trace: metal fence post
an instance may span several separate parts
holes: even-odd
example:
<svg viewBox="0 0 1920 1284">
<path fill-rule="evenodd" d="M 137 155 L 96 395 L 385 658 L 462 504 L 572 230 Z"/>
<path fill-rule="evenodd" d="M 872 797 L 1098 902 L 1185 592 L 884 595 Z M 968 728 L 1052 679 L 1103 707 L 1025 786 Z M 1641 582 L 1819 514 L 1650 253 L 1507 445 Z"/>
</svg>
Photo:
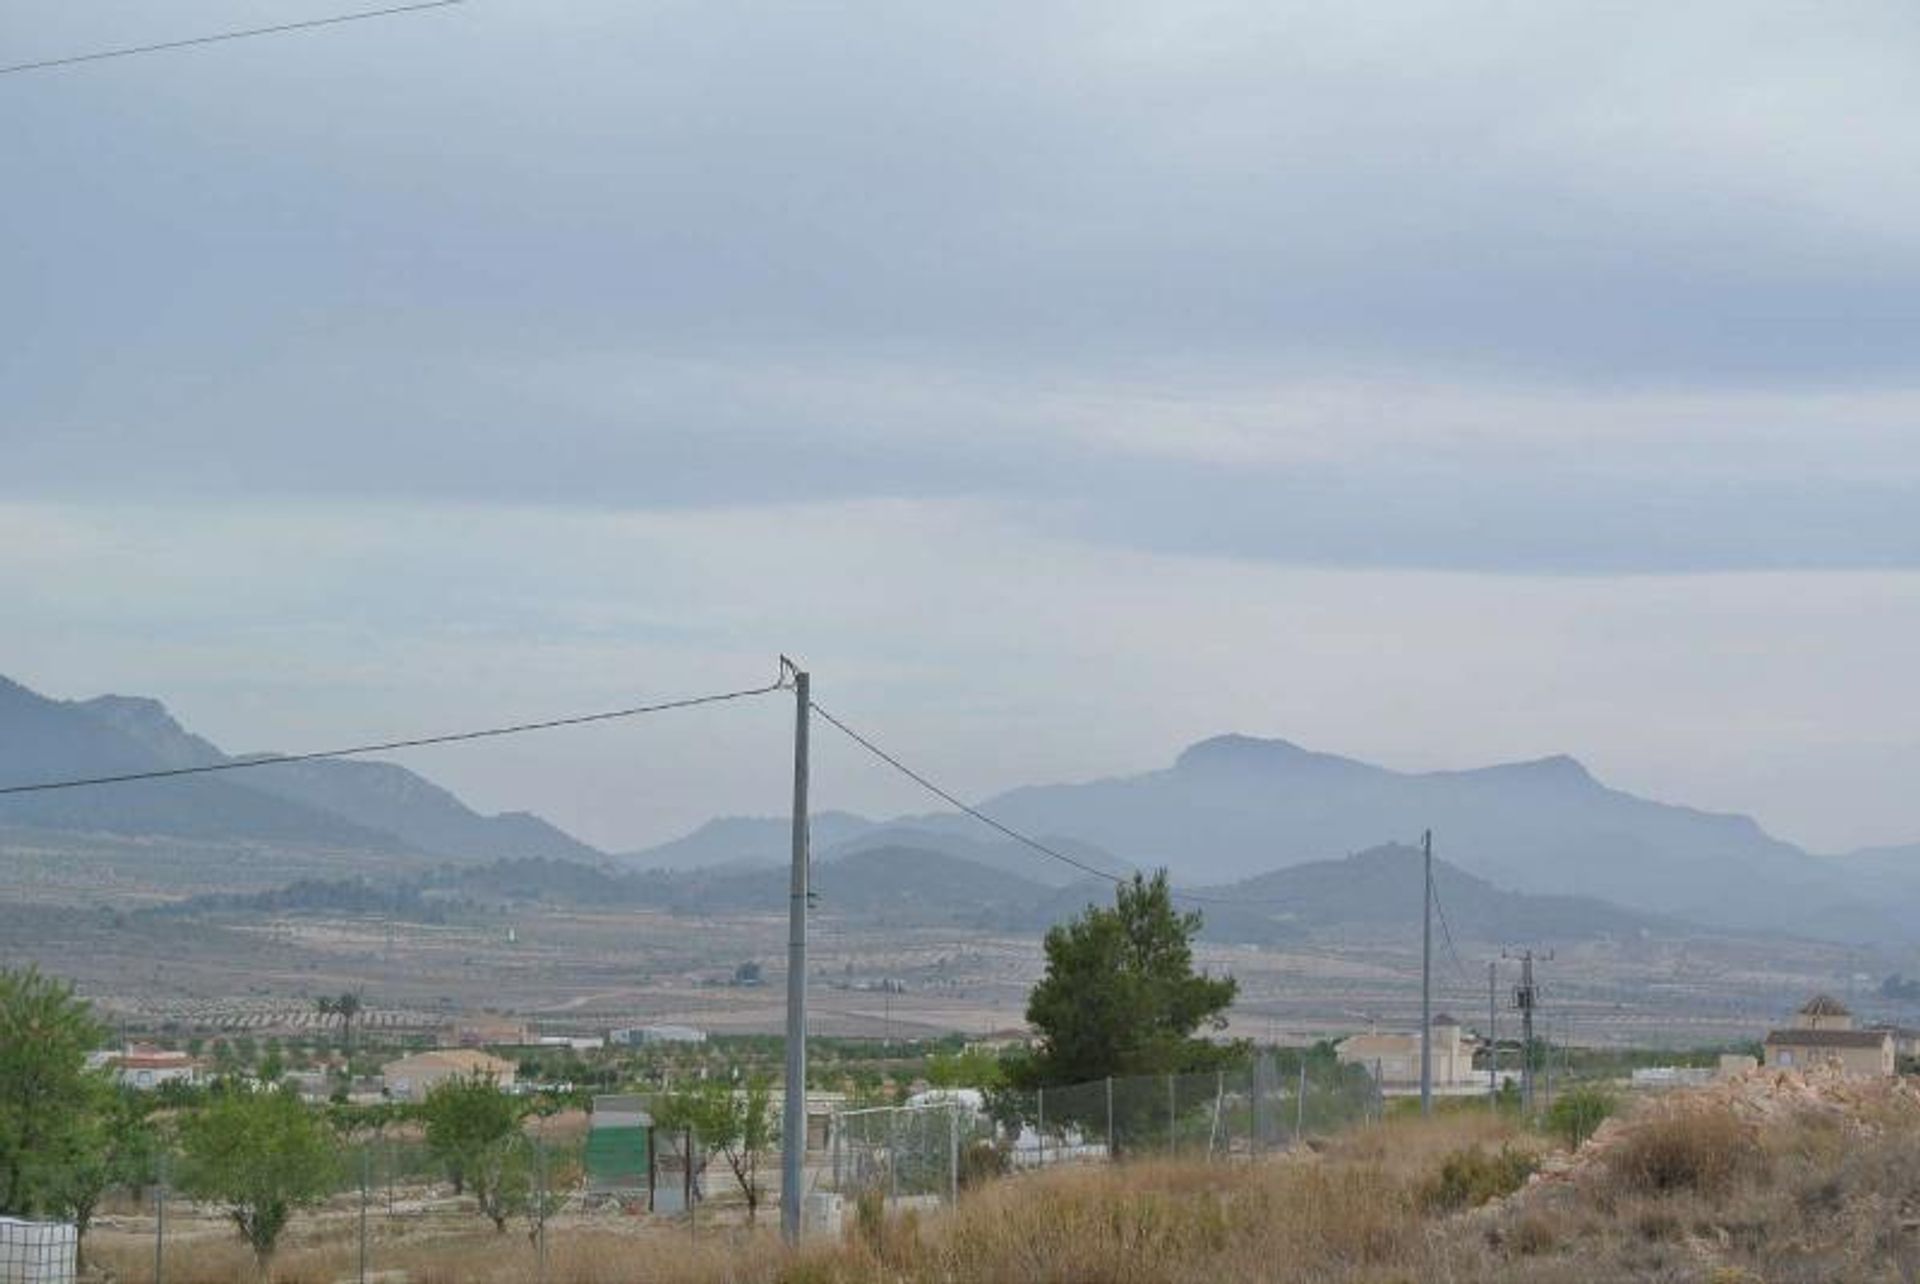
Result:
<svg viewBox="0 0 1920 1284">
<path fill-rule="evenodd" d="M 898 1191 L 897 1173 L 898 1167 L 897 1126 L 897 1113 L 890 1110 L 888 1114 L 887 1138 L 888 1198 L 889 1207 L 897 1203 Z"/>
<path fill-rule="evenodd" d="M 1038 1145 L 1037 1168 L 1044 1170 L 1046 1159 L 1046 1127 L 1044 1105 L 1045 1089 L 1040 1087 L 1036 1092 L 1038 1106 L 1036 1133 Z"/>
<path fill-rule="evenodd" d="M 536 1235 L 537 1276 L 539 1284 L 547 1284 L 547 1254 L 546 1223 L 549 1211 L 548 1200 L 546 1157 L 543 1139 L 536 1137 L 534 1144 L 536 1173 L 535 1210 L 538 1220 L 535 1227 Z"/>
<path fill-rule="evenodd" d="M 692 1129 L 688 1128 L 683 1131 L 683 1196 L 689 1219 L 690 1239 L 697 1241 L 696 1187 L 694 1178 L 693 1137 Z"/>
<path fill-rule="evenodd" d="M 1296 1116 L 1294 1134 L 1296 1148 L 1303 1138 L 1306 1096 L 1308 1090 L 1306 1050 L 1302 1050 L 1299 1066 L 1299 1079 L 1296 1104 Z"/>
<path fill-rule="evenodd" d="M 163 1147 L 158 1154 L 156 1162 L 154 1276 L 155 1284 L 164 1284 L 165 1270 L 164 1252 L 168 1173 L 168 1153 Z"/>
<path fill-rule="evenodd" d="M 368 1274 L 368 1212 L 371 1157 L 371 1147 L 363 1144 L 360 1157 L 358 1248 L 358 1274 L 359 1284 L 367 1284 Z"/>
<path fill-rule="evenodd" d="M 961 1151 L 960 1144 L 960 1119 L 958 1102 L 950 1103 L 949 1112 L 950 1203 L 957 1205 L 958 1199 Z"/>
<path fill-rule="evenodd" d="M 1168 1151 L 1170 1155 L 1177 1155 L 1177 1109 L 1175 1077 L 1170 1073 L 1167 1078 L 1169 1133 L 1168 1140 Z"/>
<path fill-rule="evenodd" d="M 1257 1158 L 1264 1153 L 1263 1138 L 1264 1107 L 1263 1094 L 1266 1076 L 1266 1054 L 1263 1050 L 1255 1059 L 1250 1076 L 1249 1103 L 1249 1154 Z"/>
<path fill-rule="evenodd" d="M 1109 1075 L 1105 1081 L 1106 1111 L 1107 1156 L 1109 1163 L 1114 1162 L 1117 1157 L 1115 1147 L 1113 1080 Z"/>
<path fill-rule="evenodd" d="M 1219 1139 L 1224 1103 L 1224 1071 L 1216 1070 L 1216 1097 L 1212 1123 L 1209 1133 L 1207 1155 L 1208 1161 L 1212 1160 L 1216 1143 Z M 1230 1149 L 1230 1138 L 1227 1149 Z"/>
</svg>

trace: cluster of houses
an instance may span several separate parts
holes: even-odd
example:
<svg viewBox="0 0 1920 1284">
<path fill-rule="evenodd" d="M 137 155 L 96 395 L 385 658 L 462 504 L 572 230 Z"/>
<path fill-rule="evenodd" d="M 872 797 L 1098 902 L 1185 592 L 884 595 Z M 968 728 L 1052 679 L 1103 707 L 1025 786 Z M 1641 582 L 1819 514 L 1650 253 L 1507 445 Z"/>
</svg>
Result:
<svg viewBox="0 0 1920 1284">
<path fill-rule="evenodd" d="M 382 1064 L 377 1078 L 363 1078 L 351 1084 L 351 1097 L 419 1101 L 435 1086 L 448 1079 L 483 1076 L 510 1090 L 517 1086 L 517 1064 L 486 1049 L 568 1049 L 587 1052 L 611 1045 L 632 1047 L 701 1044 L 707 1039 L 705 1031 L 675 1024 L 615 1029 L 604 1037 L 537 1036 L 523 1023 L 502 1018 L 482 1017 L 453 1023 L 440 1032 L 439 1047 L 402 1056 Z M 187 1052 L 136 1043 L 119 1050 L 94 1053 L 88 1067 L 110 1071 L 121 1084 L 139 1090 L 158 1090 L 171 1083 L 192 1084 L 211 1076 L 209 1063 Z M 284 1077 L 306 1096 L 323 1099 L 337 1089 L 338 1081 L 324 1071 L 292 1071 Z"/>
<path fill-rule="evenodd" d="M 628 1047 L 701 1044 L 707 1034 L 690 1026 L 660 1025 L 616 1029 L 601 1039 L 533 1035 L 524 1024 L 497 1018 L 481 1018 L 450 1025 L 442 1034 L 442 1047 L 403 1056 L 382 1065 L 378 1079 L 354 1083 L 354 1095 L 418 1102 L 438 1084 L 452 1078 L 483 1076 L 510 1090 L 516 1085 L 517 1065 L 485 1049 L 515 1047 L 593 1049 L 610 1045 Z M 1893 1076 L 1902 1058 L 1920 1056 L 1920 1031 L 1886 1024 L 1859 1027 L 1846 1005 L 1823 993 L 1801 1006 L 1788 1026 L 1768 1032 L 1762 1043 L 1761 1065 L 1787 1070 L 1830 1069 L 1857 1076 Z M 1339 1061 L 1362 1066 L 1388 1091 L 1412 1089 L 1420 1081 L 1421 1043 L 1418 1032 L 1371 1032 L 1350 1036 L 1335 1045 Z M 1432 1081 L 1436 1092 L 1484 1090 L 1488 1040 L 1465 1030 L 1458 1021 L 1444 1013 L 1433 1019 L 1431 1047 Z M 134 1043 L 122 1051 L 95 1054 L 91 1064 L 111 1070 L 123 1085 L 151 1091 L 170 1083 L 194 1083 L 204 1076 L 204 1064 L 187 1053 Z M 324 1073 L 306 1072 L 287 1076 L 306 1094 L 327 1096 L 336 1086 Z M 1725 1056 L 1718 1073 L 1734 1073 L 1754 1066 L 1753 1057 Z"/>
<path fill-rule="evenodd" d="M 1857 1028 L 1852 1012 L 1836 998 L 1821 994 L 1802 1005 L 1789 1026 L 1771 1031 L 1763 1038 L 1761 1059 L 1732 1055 L 1721 1058 L 1718 1074 L 1736 1073 L 1757 1066 L 1793 1070 L 1822 1069 L 1859 1077 L 1890 1077 L 1896 1074 L 1900 1058 L 1920 1056 L 1920 1031 L 1885 1023 Z M 1388 1091 L 1416 1087 L 1420 1080 L 1421 1042 L 1418 1032 L 1373 1032 L 1349 1037 L 1335 1045 L 1340 1062 L 1362 1065 Z M 1487 1040 L 1465 1032 L 1459 1022 L 1443 1013 L 1432 1021 L 1432 1084 L 1437 1091 L 1485 1089 Z M 1688 1076 L 1676 1074 L 1672 1082 L 1692 1082 Z M 1643 1080 L 1650 1085 L 1660 1081 L 1650 1074 Z M 1482 1058 L 1479 1070 L 1475 1068 L 1476 1054 Z"/>
<path fill-rule="evenodd" d="M 475 1048 L 441 1048 L 407 1055 L 383 1064 L 377 1082 L 361 1081 L 355 1084 L 355 1095 L 392 1098 L 401 1101 L 420 1101 L 436 1085 L 450 1078 L 483 1076 L 510 1090 L 516 1082 L 516 1063 Z M 90 1068 L 109 1070 L 123 1086 L 139 1090 L 158 1090 L 170 1083 L 194 1084 L 209 1076 L 206 1063 L 188 1053 L 135 1043 L 122 1051 L 95 1053 L 89 1060 Z M 326 1097 L 336 1084 L 325 1072 L 294 1071 L 283 1078 L 307 1096 Z"/>
</svg>

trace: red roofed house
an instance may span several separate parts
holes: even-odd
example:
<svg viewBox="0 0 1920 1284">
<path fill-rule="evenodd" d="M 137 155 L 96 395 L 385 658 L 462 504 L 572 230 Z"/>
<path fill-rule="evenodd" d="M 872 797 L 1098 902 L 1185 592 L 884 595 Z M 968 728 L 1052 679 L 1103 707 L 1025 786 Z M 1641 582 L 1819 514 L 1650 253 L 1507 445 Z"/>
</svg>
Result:
<svg viewBox="0 0 1920 1284">
<path fill-rule="evenodd" d="M 198 1065 L 188 1053 L 161 1049 L 147 1045 L 133 1045 L 109 1060 L 120 1084 L 137 1089 L 150 1090 L 168 1082 L 193 1083 L 197 1077 Z"/>
</svg>

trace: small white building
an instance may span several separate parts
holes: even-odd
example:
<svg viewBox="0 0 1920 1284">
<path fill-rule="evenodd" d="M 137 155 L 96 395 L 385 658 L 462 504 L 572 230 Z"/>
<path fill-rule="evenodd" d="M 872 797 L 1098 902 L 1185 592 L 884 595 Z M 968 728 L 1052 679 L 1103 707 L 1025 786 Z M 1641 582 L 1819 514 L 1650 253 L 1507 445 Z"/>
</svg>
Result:
<svg viewBox="0 0 1920 1284">
<path fill-rule="evenodd" d="M 166 1083 L 175 1082 L 190 1084 L 197 1080 L 199 1067 L 194 1058 L 187 1053 L 162 1049 L 146 1045 L 134 1045 L 105 1059 L 120 1084 L 138 1090 L 153 1090 Z"/>
<path fill-rule="evenodd" d="M 574 1051 L 595 1051 L 603 1049 L 607 1044 L 604 1038 L 592 1036 L 587 1037 L 550 1035 L 539 1037 L 535 1046 L 543 1048 L 562 1048 Z"/>
<path fill-rule="evenodd" d="M 662 1024 L 619 1029 L 612 1031 L 607 1038 L 610 1043 L 621 1046 L 654 1046 L 678 1044 L 704 1044 L 708 1037 L 705 1031 L 684 1025 Z"/>
<path fill-rule="evenodd" d="M 1342 1064 L 1360 1064 L 1384 1086 L 1404 1086 L 1420 1082 L 1421 1042 L 1418 1032 L 1408 1033 L 1372 1033 L 1352 1036 L 1336 1044 L 1336 1056 Z M 1472 1064 L 1473 1044 L 1464 1038 L 1461 1024 L 1446 1014 L 1434 1017 L 1431 1029 L 1432 1081 L 1437 1088 L 1475 1083 L 1476 1077 Z"/>
</svg>

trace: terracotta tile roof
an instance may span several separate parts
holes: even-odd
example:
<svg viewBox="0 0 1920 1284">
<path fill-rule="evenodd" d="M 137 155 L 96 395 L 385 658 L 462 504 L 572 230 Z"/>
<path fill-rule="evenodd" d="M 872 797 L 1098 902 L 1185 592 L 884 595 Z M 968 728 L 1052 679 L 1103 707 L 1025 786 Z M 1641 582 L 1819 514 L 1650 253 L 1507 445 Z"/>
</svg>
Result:
<svg viewBox="0 0 1920 1284">
<path fill-rule="evenodd" d="M 436 1049 L 414 1054 L 386 1064 L 382 1069 L 386 1074 L 429 1068 L 471 1072 L 499 1073 L 514 1070 L 515 1064 L 482 1051 L 469 1049 Z"/>
<path fill-rule="evenodd" d="M 1771 1031 L 1765 1041 L 1766 1045 L 1781 1047 L 1875 1048 L 1885 1045 L 1892 1037 L 1887 1031 L 1851 1030 L 1827 1030 L 1795 1028 Z"/>
</svg>

